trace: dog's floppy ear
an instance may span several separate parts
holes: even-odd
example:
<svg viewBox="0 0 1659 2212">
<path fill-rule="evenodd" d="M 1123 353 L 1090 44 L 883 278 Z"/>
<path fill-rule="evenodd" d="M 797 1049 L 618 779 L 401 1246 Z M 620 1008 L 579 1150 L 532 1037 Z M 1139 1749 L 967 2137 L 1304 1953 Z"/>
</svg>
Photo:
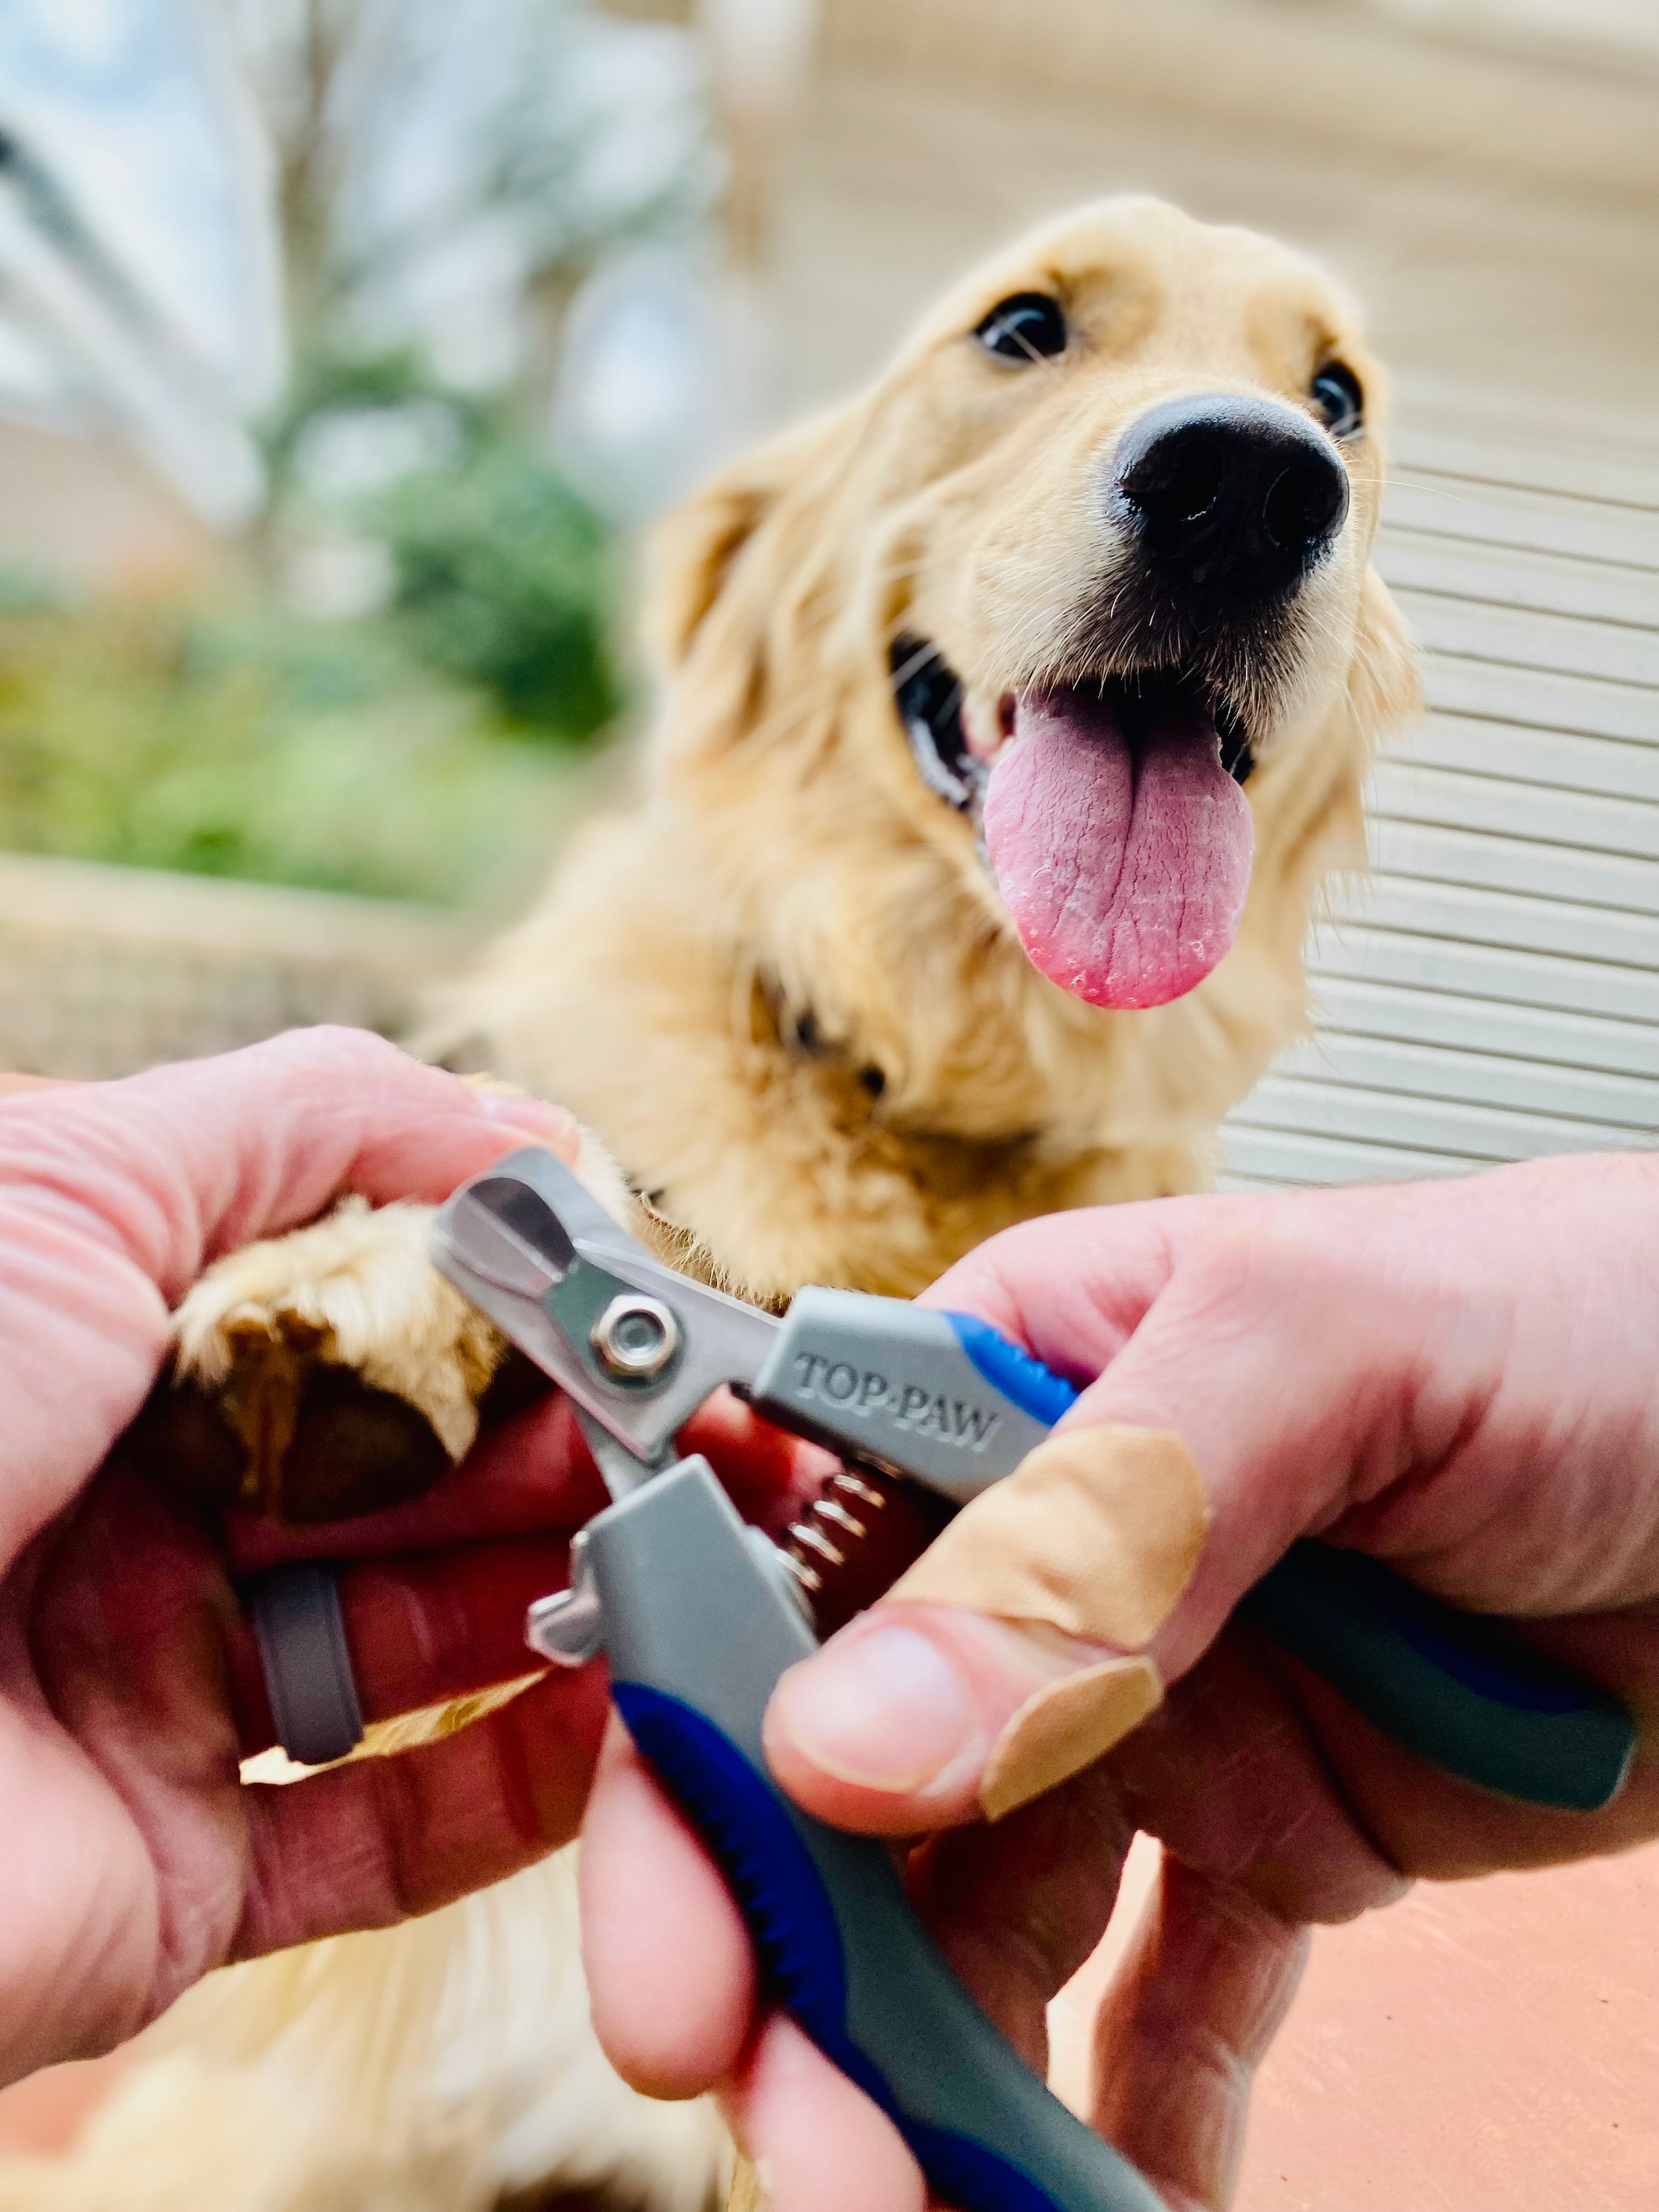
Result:
<svg viewBox="0 0 1659 2212">
<path fill-rule="evenodd" d="M 697 496 L 672 511 L 657 527 L 651 544 L 644 625 L 647 643 L 654 659 L 665 670 L 683 661 L 698 629 L 718 596 L 732 560 L 757 526 L 770 501 L 766 488 L 748 479 L 748 471 L 738 468 L 726 473 Z"/>
<path fill-rule="evenodd" d="M 660 670 L 671 671 L 684 662 L 706 617 L 717 601 L 737 559 L 784 493 L 805 473 L 823 444 L 828 422 L 820 420 L 799 427 L 767 442 L 725 470 L 699 493 L 668 514 L 654 532 L 649 552 L 644 619 L 646 641 Z"/>
</svg>

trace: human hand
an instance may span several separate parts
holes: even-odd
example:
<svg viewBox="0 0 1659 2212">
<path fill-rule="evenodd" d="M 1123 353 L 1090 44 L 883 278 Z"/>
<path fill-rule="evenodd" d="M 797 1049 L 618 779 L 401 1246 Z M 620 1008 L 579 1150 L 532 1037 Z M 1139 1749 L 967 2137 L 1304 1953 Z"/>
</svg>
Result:
<svg viewBox="0 0 1659 2212">
<path fill-rule="evenodd" d="M 567 1538 L 605 1499 L 566 1403 L 553 1398 L 485 1437 L 470 1460 L 415 1503 L 321 1532 L 283 1533 L 260 1522 L 216 1528 L 167 1495 L 113 1445 L 149 1391 L 167 1347 L 169 1306 L 217 1255 L 311 1218 L 348 1187 L 372 1199 L 436 1199 L 530 1139 L 574 1158 L 578 1132 L 562 1109 L 480 1093 L 365 1035 L 320 1030 L 120 1083 L 23 1091 L 0 1104 L 0 2081 L 123 2040 L 210 1967 L 301 1940 L 419 1913 L 529 1863 L 574 1832 L 604 1722 L 599 1674 L 547 1678 L 467 1730 L 398 1756 L 349 1764 L 289 1787 L 240 1787 L 239 1761 L 274 1741 L 253 1643 L 232 1576 L 315 1550 L 347 1561 L 341 1595 L 365 1716 L 383 1718 L 530 1672 L 520 1635 L 526 1603 L 567 1579 Z M 788 1477 L 788 1451 L 748 1445 L 736 1408 L 710 1413 L 699 1443 L 745 1475 L 757 1504 Z"/>
<path fill-rule="evenodd" d="M 1247 2082 L 1293 1990 L 1307 1921 L 1340 1919 L 1397 1896 L 1413 1874 L 1453 1876 L 1619 1849 L 1659 1833 L 1659 1161 L 1638 1158 L 1559 1160 L 1443 1185 L 1160 1203 L 1038 1221 L 992 1241 L 934 1287 L 928 1302 L 975 1310 L 1075 1379 L 1099 1375 L 1059 1431 L 1108 1456 L 1114 1427 L 1180 1431 L 1200 1474 L 1210 1520 L 1195 1570 L 1144 1646 L 1170 1693 L 1106 1759 L 991 1826 L 976 1819 L 992 1749 L 1030 1699 L 1114 1650 L 936 1603 L 884 1602 L 780 1685 L 766 1733 L 774 1772 L 809 1809 L 844 1826 L 932 1840 L 909 1861 L 917 1900 L 977 1994 L 1034 2063 L 1043 2062 L 1042 2006 L 1098 1938 L 1130 1835 L 1145 1827 L 1166 1846 L 1160 1889 L 1108 1990 L 1095 2033 L 1093 2120 L 1186 2212 L 1225 2204 L 1236 2170 Z M 585 1867 L 590 1974 L 601 2033 L 624 2074 L 681 2093 L 719 2082 L 784 2212 L 857 2202 L 878 2212 L 921 2204 L 921 2179 L 890 2126 L 781 2020 L 759 2021 L 746 1942 L 725 1893 L 623 1743 L 611 1743 L 592 1806 Z M 1376 1733 L 1320 1681 L 1227 1618 L 1247 1587 L 1302 1533 L 1365 1549 L 1461 1607 L 1526 1617 L 1533 1642 L 1624 1698 L 1644 1725 L 1644 1748 L 1623 1796 L 1599 1815 L 1558 1814 L 1487 1796 L 1423 1766 Z M 1142 1533 L 1103 1503 L 1096 1523 L 1070 1531 L 1074 1545 L 1133 1553 Z M 999 1504 L 998 1536 L 1018 1542 L 1013 1477 Z M 945 1562 L 977 1506 L 935 1548 Z"/>
</svg>

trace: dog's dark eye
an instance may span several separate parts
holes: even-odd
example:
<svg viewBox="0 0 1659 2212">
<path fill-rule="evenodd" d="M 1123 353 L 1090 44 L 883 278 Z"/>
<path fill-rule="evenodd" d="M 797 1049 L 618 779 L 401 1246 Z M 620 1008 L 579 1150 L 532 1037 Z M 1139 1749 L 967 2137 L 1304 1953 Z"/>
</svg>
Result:
<svg viewBox="0 0 1659 2212">
<path fill-rule="evenodd" d="M 1364 394 L 1357 377 L 1341 362 L 1331 362 L 1323 367 L 1311 381 L 1310 394 L 1314 407 L 1334 438 L 1341 439 L 1353 435 L 1362 428 L 1364 419 Z"/>
<path fill-rule="evenodd" d="M 1046 295 L 1029 293 L 1012 296 L 995 306 L 975 328 L 975 335 L 986 349 L 1003 360 L 1025 364 L 1039 357 L 1053 357 L 1065 351 L 1069 336 L 1064 313 L 1057 301 Z"/>
</svg>

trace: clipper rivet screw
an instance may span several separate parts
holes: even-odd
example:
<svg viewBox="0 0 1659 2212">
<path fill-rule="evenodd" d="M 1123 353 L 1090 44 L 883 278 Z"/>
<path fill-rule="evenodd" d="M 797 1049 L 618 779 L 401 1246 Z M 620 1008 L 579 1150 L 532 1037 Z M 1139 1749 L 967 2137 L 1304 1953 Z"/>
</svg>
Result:
<svg viewBox="0 0 1659 2212">
<path fill-rule="evenodd" d="M 619 1380 L 647 1380 L 661 1373 L 678 1352 L 681 1339 L 680 1326 L 670 1308 L 654 1297 L 635 1294 L 615 1297 L 594 1322 L 589 1338 L 605 1370 Z"/>
</svg>

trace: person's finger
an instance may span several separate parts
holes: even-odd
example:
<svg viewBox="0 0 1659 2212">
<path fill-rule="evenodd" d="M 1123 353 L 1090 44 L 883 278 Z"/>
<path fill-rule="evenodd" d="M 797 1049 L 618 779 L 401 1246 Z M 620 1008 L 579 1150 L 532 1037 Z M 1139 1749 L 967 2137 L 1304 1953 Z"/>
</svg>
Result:
<svg viewBox="0 0 1659 2212">
<path fill-rule="evenodd" d="M 904 1578 L 896 1595 L 845 1627 L 817 1656 L 787 1674 L 774 1698 L 766 1728 L 767 1753 L 783 1784 L 822 1817 L 873 1831 L 903 1835 L 978 1813 L 981 1781 L 995 1747 L 1020 1708 L 1112 1654 L 1110 1645 L 1045 1630 L 1036 1638 L 964 1595 L 961 1607 L 905 1604 Z M 925 1295 L 927 1303 L 977 1313 L 1061 1373 L 1090 1385 L 1122 1356 L 1169 1295 L 1182 1263 L 1212 1234 L 1226 1202 L 1200 1199 L 1037 1219 L 992 1241 L 963 1260 Z M 1156 1683 L 1146 1671 L 1116 1686 L 1131 1720 L 1144 1712 Z M 998 1510 L 1006 1519 L 1017 1476 L 998 1488 L 1007 1495 L 961 1515 L 946 1536 Z M 1031 1551 L 1034 1538 L 1016 1511 L 1012 1557 Z M 1195 1475 L 1189 1484 L 1194 1538 L 1201 1536 L 1203 1502 Z M 1067 1423 L 1081 1423 L 1089 1391 Z"/>
<path fill-rule="evenodd" d="M 737 2067 L 753 2023 L 757 1990 L 750 1941 L 737 1908 L 703 1847 L 641 1760 L 619 1723 L 613 1722 L 595 1779 L 584 1826 L 580 1871 L 584 1951 L 595 2030 L 613 2065 L 635 2087 L 658 2097 L 686 2098 L 714 2087 Z"/>
<path fill-rule="evenodd" d="M 551 1388 L 521 1412 L 483 1427 L 465 1461 L 440 1477 L 421 1497 L 372 1514 L 291 1528 L 258 1516 L 229 1514 L 224 1523 L 227 1551 L 239 1575 L 295 1559 L 325 1557 L 334 1560 L 441 1548 L 483 1538 L 574 1529 L 609 1502 L 569 1399 Z M 767 1423 L 722 1389 L 699 1408 L 677 1438 L 682 1451 L 703 1453 L 744 1516 L 775 1531 L 796 1516 L 836 1463 L 831 1455 Z"/>
<path fill-rule="evenodd" d="M 420 1064 L 368 1032 L 328 1028 L 295 1032 L 221 1057 L 159 1068 L 131 1078 L 0 1101 L 0 1160 L 8 1185 L 93 1214 L 170 1300 L 218 1253 L 311 1218 L 347 1187 L 379 1203 L 399 1197 L 435 1200 L 517 1144 L 538 1140 L 573 1158 L 579 1132 L 567 1110 L 522 1097 L 483 1092 L 447 1073 Z"/>
<path fill-rule="evenodd" d="M 337 1562 L 346 1635 L 365 1718 L 382 1719 L 521 1676 L 538 1664 L 524 1646 L 524 1613 L 532 1600 L 567 1586 L 569 1537 L 608 1502 L 568 1399 L 553 1395 L 483 1435 L 467 1460 L 417 1501 L 346 1522 L 292 1530 L 250 1516 L 232 1516 L 225 1537 L 234 1571 L 243 1576 L 303 1559 Z M 769 1427 L 733 1401 L 705 1408 L 681 1437 L 684 1445 L 706 1449 L 746 1509 L 775 1522 L 789 1515 L 827 1455 Z M 243 1748 L 250 1754 L 274 1741 L 272 1721 L 252 1630 L 240 1619 L 226 1631 Z"/>
<path fill-rule="evenodd" d="M 722 2100 L 740 2142 L 754 2162 L 769 2212 L 923 2212 L 927 2198 L 920 2170 L 890 2120 L 822 2054 L 787 2015 L 774 2013 L 765 2020 L 734 2082 Z"/>
<path fill-rule="evenodd" d="M 944 1832 L 912 1855 L 908 1873 L 912 1897 L 945 1956 L 1006 2037 L 1040 2077 L 1048 2072 L 1047 2006 L 1095 1949 L 1111 1915 L 1134 1826 L 1115 1774 L 1103 1765 L 1094 1767 L 1024 1808 L 994 1827 L 978 1825 Z"/>
<path fill-rule="evenodd" d="M 1208 1523 L 1203 1556 L 1151 1645 L 1167 1674 L 1177 1674 L 1209 1642 L 1244 1589 L 1302 1533 L 1331 1525 L 1354 1500 L 1358 1482 L 1376 1491 L 1407 1468 L 1416 1453 L 1445 1449 L 1466 1410 L 1455 1386 L 1478 1354 L 1480 1318 L 1445 1313 L 1431 1270 L 1408 1282 L 1390 1262 L 1387 1200 L 1364 1191 L 1322 1194 L 1313 1209 L 1301 1199 L 1206 1199 L 1036 1223 L 991 1243 L 963 1289 L 979 1287 L 1038 1357 L 1094 1376 L 1054 1434 L 1096 1431 L 1077 1449 L 1109 1457 L 1115 1429 L 1180 1438 L 1201 1480 Z M 1420 1378 L 1426 1346 L 1455 1340 L 1459 1370 L 1402 1419 L 1402 1396 Z M 1099 1536 L 1134 1553 L 1140 1540 L 1135 1493 L 1127 1486 Z M 1355 1260 L 1367 1236 L 1379 1246 L 1374 1268 Z M 1363 1314 L 1354 1311 L 1355 1279 L 1364 1281 Z M 962 1543 L 968 1514 L 948 1534 Z M 950 1277 L 931 1297 L 955 1291 Z"/>
<path fill-rule="evenodd" d="M 1249 1200 L 1207 1195 L 1135 1202 L 1037 1217 L 975 1246 L 918 1297 L 924 1306 L 968 1312 L 988 1322 L 1072 1382 L 1085 1386 L 1099 1376 L 1123 1347 L 1185 1257 Z"/>
<path fill-rule="evenodd" d="M 564 1539 L 543 1537 L 464 1546 L 447 1552 L 356 1562 L 337 1577 L 343 1625 L 362 1719 L 369 1723 L 391 1719 L 515 1680 L 542 1669 L 544 1664 L 526 1647 L 526 1613 L 532 1601 L 568 1586 L 569 1551 Z M 258 1649 L 250 1626 L 240 1618 L 227 1632 L 233 1698 L 242 1753 L 249 1757 L 277 1741 Z"/>
<path fill-rule="evenodd" d="M 1459 1879 L 1501 1869 L 1555 1865 L 1633 1848 L 1659 1833 L 1659 1618 L 1634 1613 L 1529 1625 L 1527 1639 L 1586 1680 L 1604 1683 L 1623 1700 L 1638 1723 L 1638 1746 L 1627 1778 L 1610 1802 L 1589 1812 L 1518 1802 L 1431 1768 L 1403 1749 L 1311 1671 L 1283 1654 L 1273 1653 L 1273 1664 L 1293 1696 L 1303 1729 L 1358 1828 L 1391 1863 L 1427 1879 Z"/>
<path fill-rule="evenodd" d="M 581 1876 L 585 1951 L 595 2026 L 612 2063 L 632 2085 L 654 2095 L 688 2096 L 714 2086 L 737 2069 L 752 2023 L 757 1989 L 750 1939 L 719 1872 L 614 1722 L 585 1818 Z M 1091 1951 L 1109 1918 L 1131 1831 L 1112 1779 L 1097 1772 L 1078 1779 L 994 1831 L 976 1830 L 936 1839 L 912 1861 L 909 1882 L 919 1911 L 977 1999 L 1039 2073 L 1047 2062 L 1042 2008 Z"/>
<path fill-rule="evenodd" d="M 1237 2181 L 1251 2081 L 1292 1998 L 1305 1960 L 1308 1936 L 1226 1879 L 1193 1872 L 1166 1854 L 1127 1949 L 1103 1995 L 1093 2029 L 1091 2123 L 1159 2189 L 1174 2212 L 1226 2212 Z"/>
<path fill-rule="evenodd" d="M 1167 1671 L 1177 1671 L 1292 1535 L 1326 1533 L 1405 1565 L 1426 1588 L 1474 1610 L 1548 1617 L 1651 1601 L 1659 1588 L 1659 1486 L 1651 1478 L 1659 1421 L 1650 1348 L 1659 1299 L 1650 1243 L 1632 1230 L 1659 1206 L 1659 1177 L 1649 1156 L 1534 1161 L 1452 1182 L 1184 1201 L 1169 1211 L 1170 1271 L 1137 1320 L 1133 1304 L 1156 1272 L 1144 1258 L 1120 1272 L 1124 1235 L 1099 1217 L 1079 1217 L 1071 1265 L 1097 1299 L 1103 1273 L 1133 1291 L 1123 1343 L 1059 1431 L 1120 1427 L 1179 1434 L 1202 1477 L 1212 1522 L 1203 1559 L 1155 1649 Z M 994 1241 L 986 1260 L 1016 1282 L 1038 1355 L 1049 1358 L 1039 1255 L 1022 1229 Z"/>
<path fill-rule="evenodd" d="M 130 1423 L 149 1390 L 165 1351 L 168 1308 L 216 1254 L 313 1217 L 348 1186 L 377 1200 L 403 1195 L 434 1200 L 531 1138 L 570 1150 L 576 1134 L 568 1115 L 525 1101 L 484 1097 L 455 1078 L 410 1060 L 380 1040 L 346 1030 L 300 1032 L 234 1054 L 131 1079 L 0 1099 L 0 1235 L 8 1253 L 0 1318 L 6 1372 L 30 1383 L 16 1394 L 8 1455 L 15 1476 L 0 1505 L 0 1558 L 13 1558 Z"/>
<path fill-rule="evenodd" d="M 633 2085 L 657 2095 L 686 2096 L 728 2080 L 723 2100 L 762 2172 L 769 2212 L 832 2205 L 907 2208 L 923 2202 L 915 2165 L 890 2126 L 788 2022 L 768 2020 L 750 2041 L 757 1993 L 748 1936 L 717 1871 L 614 1723 L 585 1821 L 581 1871 L 585 1954 L 595 2024 L 611 2060 Z M 1109 1916 L 1130 1832 L 1111 1782 L 1091 1774 L 999 1828 L 937 1839 L 912 1869 L 912 1891 L 948 1959 L 1039 2073 L 1046 2062 L 1042 2008 L 1091 1952 Z"/>
<path fill-rule="evenodd" d="M 526 1648 L 524 1635 L 526 1613 L 531 1603 L 569 1584 L 569 1547 L 561 1539 L 483 1542 L 442 1553 L 356 1564 L 342 1573 L 339 1586 L 344 1630 L 366 1720 L 392 1717 L 539 1670 L 540 1663 Z"/>
<path fill-rule="evenodd" d="M 1282 1921 L 1339 1923 L 1399 1899 L 1411 1878 L 1357 1813 L 1300 1701 L 1301 1672 L 1262 1639 L 1243 1629 L 1231 1629 L 1170 1691 L 1168 1700 L 1114 1752 L 1109 1762 L 1133 1824 L 1162 1841 L 1185 1864 L 1243 1886 Z"/>
<path fill-rule="evenodd" d="M 443 1549 L 475 1540 L 574 1532 L 605 1505 L 608 1498 L 568 1398 L 551 1392 L 524 1411 L 483 1430 L 465 1460 L 443 1474 L 420 1497 L 375 1513 L 293 1528 L 250 1515 L 228 1515 L 223 1527 L 227 1553 L 239 1576 L 296 1559 L 321 1558 L 337 1561 Z"/>
<path fill-rule="evenodd" d="M 245 1905 L 229 1956 L 243 1959 L 347 1930 L 390 1925 L 508 1876 L 570 1839 L 577 1831 L 604 1729 L 606 1690 L 601 1668 L 555 1673 L 456 1735 L 392 1756 L 354 1761 L 290 1785 L 253 1785 L 241 1793 L 249 1840 Z"/>
</svg>

